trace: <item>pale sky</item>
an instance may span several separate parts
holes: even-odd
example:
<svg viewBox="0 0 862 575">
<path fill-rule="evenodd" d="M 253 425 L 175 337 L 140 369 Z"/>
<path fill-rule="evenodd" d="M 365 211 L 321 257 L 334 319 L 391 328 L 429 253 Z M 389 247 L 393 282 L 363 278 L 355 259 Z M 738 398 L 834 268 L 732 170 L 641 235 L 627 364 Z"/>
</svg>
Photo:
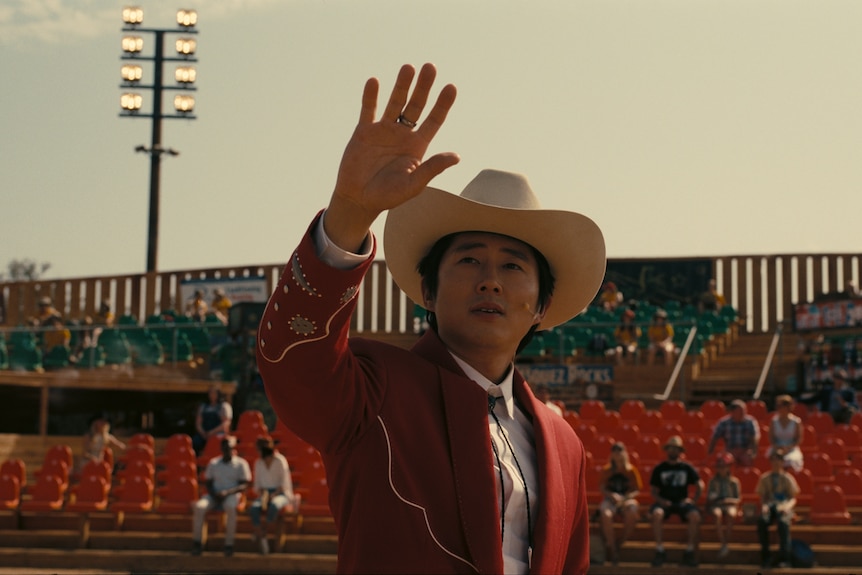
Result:
<svg viewBox="0 0 862 575">
<path fill-rule="evenodd" d="M 857 0 L 185 0 L 144 2 L 145 27 L 173 27 L 175 8 L 192 7 L 199 11 L 197 121 L 164 120 L 163 144 L 182 153 L 162 163 L 159 267 L 160 271 L 285 262 L 315 212 L 327 204 L 343 147 L 356 122 L 363 83 L 377 75 L 386 95 L 401 63 L 436 63 L 439 83 L 456 83 L 460 96 L 430 151 L 455 151 L 463 160 L 433 183 L 456 194 L 483 167 L 525 172 L 545 207 L 583 212 L 603 228 L 610 258 L 862 251 L 858 219 L 862 190 L 862 3 Z M 150 143 L 150 119 L 119 118 L 121 10 L 126 3 L 112 0 L 0 0 L 0 271 L 14 258 L 52 263 L 47 277 L 75 277 L 145 272 L 150 160 L 134 146 Z"/>
</svg>

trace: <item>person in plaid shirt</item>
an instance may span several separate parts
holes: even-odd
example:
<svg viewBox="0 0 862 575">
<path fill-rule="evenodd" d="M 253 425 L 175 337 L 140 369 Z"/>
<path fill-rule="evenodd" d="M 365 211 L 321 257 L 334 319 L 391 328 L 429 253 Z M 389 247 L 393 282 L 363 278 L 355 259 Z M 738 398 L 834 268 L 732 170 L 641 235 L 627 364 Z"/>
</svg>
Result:
<svg viewBox="0 0 862 575">
<path fill-rule="evenodd" d="M 745 401 L 738 399 L 732 401 L 728 408 L 729 413 L 718 421 L 709 444 L 708 451 L 711 455 L 719 439 L 723 440 L 726 451 L 732 454 L 737 464 L 743 466 L 751 466 L 756 455 L 760 437 L 760 427 L 758 421 L 747 413 Z"/>
</svg>

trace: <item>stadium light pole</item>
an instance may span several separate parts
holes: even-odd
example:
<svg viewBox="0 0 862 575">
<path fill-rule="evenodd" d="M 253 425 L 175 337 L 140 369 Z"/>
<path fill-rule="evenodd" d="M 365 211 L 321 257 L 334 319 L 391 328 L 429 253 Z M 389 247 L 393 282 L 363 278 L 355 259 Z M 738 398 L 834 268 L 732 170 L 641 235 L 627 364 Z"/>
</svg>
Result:
<svg viewBox="0 0 862 575">
<path fill-rule="evenodd" d="M 196 40 L 188 36 L 196 34 L 197 14 L 194 10 L 178 10 L 177 15 L 177 29 L 143 28 L 143 10 L 139 7 L 125 7 L 123 11 L 122 59 L 125 63 L 121 69 L 122 83 L 119 88 L 126 90 L 133 89 L 151 90 L 152 94 L 151 113 L 141 113 L 144 98 L 140 93 L 125 91 L 121 94 L 121 117 L 151 118 L 151 138 L 149 147 L 142 145 L 135 147 L 135 151 L 150 154 L 150 183 L 147 250 L 147 272 L 155 272 L 157 268 L 160 192 L 160 167 L 162 154 L 176 156 L 180 153 L 170 148 L 161 147 L 161 123 L 163 119 L 194 119 L 194 97 L 187 92 L 195 91 L 196 69 L 188 64 L 195 62 Z M 164 85 L 164 62 L 178 62 L 174 84 Z M 174 100 L 174 113 L 164 113 L 162 99 L 163 91 L 177 91 Z M 152 62 L 153 80 L 151 84 L 143 84 L 144 72 L 141 62 Z M 165 55 L 165 37 L 175 35 L 176 56 Z M 144 39 L 139 34 L 153 35 L 154 46 L 150 55 L 143 55 Z"/>
</svg>

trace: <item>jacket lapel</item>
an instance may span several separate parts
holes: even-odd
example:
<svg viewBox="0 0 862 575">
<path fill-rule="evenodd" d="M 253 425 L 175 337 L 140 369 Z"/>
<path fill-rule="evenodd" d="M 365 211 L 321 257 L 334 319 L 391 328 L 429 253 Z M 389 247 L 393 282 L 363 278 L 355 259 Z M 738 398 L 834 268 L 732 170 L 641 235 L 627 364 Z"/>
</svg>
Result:
<svg viewBox="0 0 862 575">
<path fill-rule="evenodd" d="M 502 548 L 500 533 L 500 520 L 497 507 L 496 481 L 493 471 L 487 411 L 487 394 L 479 385 L 467 378 L 434 332 L 427 332 L 412 350 L 437 365 L 445 412 L 444 416 L 448 437 L 463 532 L 474 564 L 481 573 L 503 573 Z"/>
<path fill-rule="evenodd" d="M 568 541 L 564 536 L 568 531 L 562 522 L 564 517 L 570 517 L 569 513 L 559 513 L 568 507 L 568 489 L 574 489 L 575 478 L 571 478 L 571 485 L 567 486 L 563 474 L 552 417 L 557 417 L 547 409 L 539 409 L 539 401 L 535 398 L 522 376 L 516 371 L 513 383 L 515 397 L 532 419 L 538 468 L 537 473 L 539 488 L 539 509 L 533 532 L 533 550 L 531 572 L 538 573 L 560 572 L 564 565 L 558 560 L 566 555 Z M 551 509 L 555 510 L 554 514 L 548 513 Z"/>
</svg>

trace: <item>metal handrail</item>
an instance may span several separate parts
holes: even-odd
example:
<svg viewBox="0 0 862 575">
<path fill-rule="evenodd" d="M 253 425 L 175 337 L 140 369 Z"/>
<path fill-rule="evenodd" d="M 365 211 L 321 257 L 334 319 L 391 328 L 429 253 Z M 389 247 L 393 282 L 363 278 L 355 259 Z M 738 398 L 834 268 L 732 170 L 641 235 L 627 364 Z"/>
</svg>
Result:
<svg viewBox="0 0 862 575">
<path fill-rule="evenodd" d="M 664 401 L 669 398 L 678 377 L 686 360 L 689 350 L 697 334 L 697 327 L 695 323 L 691 328 L 669 379 L 665 391 L 661 394 L 654 394 L 654 399 Z"/>
<path fill-rule="evenodd" d="M 783 332 L 784 321 L 776 326 L 764 364 L 756 387 L 753 396 L 755 400 L 759 399 L 764 385 L 770 369 Z"/>
</svg>

